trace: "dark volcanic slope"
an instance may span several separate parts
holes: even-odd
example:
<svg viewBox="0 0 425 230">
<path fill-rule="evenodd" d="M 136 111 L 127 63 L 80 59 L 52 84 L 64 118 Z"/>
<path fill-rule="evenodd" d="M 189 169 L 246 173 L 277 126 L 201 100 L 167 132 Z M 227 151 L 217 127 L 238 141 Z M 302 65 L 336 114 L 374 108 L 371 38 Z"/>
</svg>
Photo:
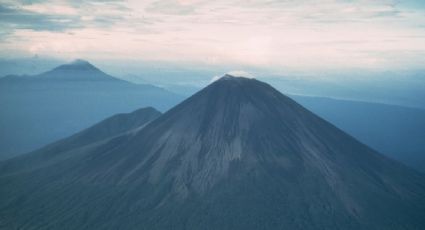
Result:
<svg viewBox="0 0 425 230">
<path fill-rule="evenodd" d="M 3 172 L 18 170 L 30 170 L 35 167 L 39 167 L 54 160 L 55 161 L 62 160 L 62 158 L 68 158 L 68 153 L 91 145 L 96 145 L 96 141 L 102 143 L 112 138 L 128 132 L 136 132 L 147 124 L 160 116 L 162 113 L 151 107 L 145 107 L 129 113 L 116 114 L 90 127 L 67 138 L 55 142 L 26 155 L 16 158 L 16 160 L 9 161 L 2 166 Z"/>
<path fill-rule="evenodd" d="M 70 137 L 65 139 L 66 140 L 74 142 L 76 146 L 82 146 L 89 143 L 93 143 L 98 141 L 107 139 L 118 135 L 136 128 L 138 128 L 152 121 L 161 115 L 161 113 L 152 107 L 146 107 L 134 111 L 130 113 L 124 113 L 115 115 L 108 118 Z"/>
<path fill-rule="evenodd" d="M 302 107 L 266 84 L 255 80 L 227 76 L 212 84 L 158 118 L 139 131 L 125 134 L 68 152 L 66 158 L 47 157 L 41 152 L 5 162 L 0 169 L 0 221 L 3 226 L 27 229 L 227 229 L 423 229 L 425 225 L 425 181 L 422 175 L 380 155 Z M 25 158 L 39 158 L 39 164 L 25 171 Z"/>
</svg>

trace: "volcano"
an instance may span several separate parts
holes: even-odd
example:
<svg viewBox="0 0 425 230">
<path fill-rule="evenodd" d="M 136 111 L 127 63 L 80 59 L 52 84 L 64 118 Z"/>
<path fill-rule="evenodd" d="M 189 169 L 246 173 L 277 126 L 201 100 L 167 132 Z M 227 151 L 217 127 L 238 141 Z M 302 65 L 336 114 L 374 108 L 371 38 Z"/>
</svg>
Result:
<svg viewBox="0 0 425 230">
<path fill-rule="evenodd" d="M 143 127 L 85 145 L 61 149 L 59 144 L 54 153 L 42 150 L 3 162 L 0 166 L 0 225 L 5 228 L 36 229 L 260 229 L 425 229 L 425 179 L 423 175 L 395 161 L 388 159 L 309 111 L 268 85 L 257 80 L 227 75 L 216 81 Z"/>
<path fill-rule="evenodd" d="M 43 79 L 46 80 L 55 80 L 78 81 L 120 81 L 120 80 L 105 73 L 87 61 L 81 59 L 77 59 L 69 63 L 61 65 L 49 71 L 40 74 L 35 76 L 37 80 Z"/>
</svg>

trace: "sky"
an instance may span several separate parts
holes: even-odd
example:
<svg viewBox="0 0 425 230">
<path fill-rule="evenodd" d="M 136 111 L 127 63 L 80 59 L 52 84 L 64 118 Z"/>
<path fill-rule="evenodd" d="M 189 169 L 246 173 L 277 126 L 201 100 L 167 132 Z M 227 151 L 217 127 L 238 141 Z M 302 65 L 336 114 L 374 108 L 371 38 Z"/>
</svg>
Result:
<svg viewBox="0 0 425 230">
<path fill-rule="evenodd" d="M 32 0 L 0 0 L 0 58 L 16 58 L 38 56 L 70 60 L 80 58 L 101 62 L 140 60 L 154 62 L 159 61 L 216 66 L 230 65 L 278 70 L 287 69 L 349 69 L 353 68 L 376 69 L 408 69 L 423 68 L 425 63 L 425 0 L 321 0 L 214 0 L 131 0 L 127 1 L 111 0 Z"/>
</svg>

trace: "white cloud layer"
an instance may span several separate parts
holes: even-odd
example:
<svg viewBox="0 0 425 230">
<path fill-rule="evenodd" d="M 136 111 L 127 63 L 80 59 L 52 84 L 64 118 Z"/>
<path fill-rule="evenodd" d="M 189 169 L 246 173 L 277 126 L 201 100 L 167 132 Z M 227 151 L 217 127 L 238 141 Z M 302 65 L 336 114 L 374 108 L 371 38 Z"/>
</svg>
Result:
<svg viewBox="0 0 425 230">
<path fill-rule="evenodd" d="M 248 72 L 241 70 L 234 70 L 236 71 L 231 71 L 227 72 L 227 74 L 233 76 L 238 77 L 253 78 L 254 78 L 254 75 Z"/>
<path fill-rule="evenodd" d="M 327 68 L 406 68 L 423 67 L 425 63 L 425 9 L 416 1 L 407 1 L 403 4 L 396 0 L 357 1 L 330 0 L 316 1 L 310 0 L 294 1 L 226 0 L 208 1 L 204 0 L 88 1 L 59 1 L 50 0 L 27 4 L 17 1 L 4 1 L 0 6 L 0 51 L 0 55 L 6 57 L 37 54 L 65 58 L 112 59 L 131 59 L 192 62 L 213 65 L 242 65 L 274 69 Z"/>
</svg>

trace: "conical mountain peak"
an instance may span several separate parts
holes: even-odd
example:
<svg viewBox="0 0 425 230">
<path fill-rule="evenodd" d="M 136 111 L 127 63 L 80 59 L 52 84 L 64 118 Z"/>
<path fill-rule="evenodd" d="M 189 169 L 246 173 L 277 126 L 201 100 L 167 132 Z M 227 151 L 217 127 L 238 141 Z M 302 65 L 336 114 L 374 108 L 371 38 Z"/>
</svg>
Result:
<svg viewBox="0 0 425 230">
<path fill-rule="evenodd" d="M 185 102 L 175 108 L 186 106 L 194 106 L 208 110 L 208 114 L 211 116 L 217 113 L 227 113 L 232 116 L 248 116 L 250 112 L 243 110 L 249 107 L 251 112 L 256 111 L 263 114 L 270 113 L 268 116 L 274 116 L 279 108 L 285 108 L 286 111 L 290 108 L 297 109 L 302 109 L 302 107 L 298 105 L 291 99 L 285 96 L 266 83 L 257 80 L 252 78 L 241 77 L 237 77 L 230 75 L 224 75 L 223 77 L 207 86 L 207 87 L 190 98 Z"/>
<path fill-rule="evenodd" d="M 56 68 L 70 68 L 74 67 L 75 68 L 86 69 L 99 70 L 96 67 L 86 60 L 82 59 L 76 59 L 71 62 L 60 66 Z"/>
<path fill-rule="evenodd" d="M 84 81 L 96 80 L 97 81 L 102 81 L 119 80 L 105 73 L 87 61 L 82 59 L 77 59 L 69 63 L 61 65 L 47 72 L 38 75 L 38 77 L 46 79 L 57 80 L 79 81 L 83 80 Z"/>
<path fill-rule="evenodd" d="M 75 60 L 69 63 L 61 65 L 55 68 L 54 70 L 71 70 L 69 71 L 76 70 L 86 70 L 101 71 L 89 62 L 85 60 L 81 59 L 75 59 Z"/>
<path fill-rule="evenodd" d="M 88 60 L 81 59 L 76 59 L 71 62 L 70 63 L 70 64 L 75 65 L 90 65 L 92 64 L 87 61 Z"/>
</svg>

